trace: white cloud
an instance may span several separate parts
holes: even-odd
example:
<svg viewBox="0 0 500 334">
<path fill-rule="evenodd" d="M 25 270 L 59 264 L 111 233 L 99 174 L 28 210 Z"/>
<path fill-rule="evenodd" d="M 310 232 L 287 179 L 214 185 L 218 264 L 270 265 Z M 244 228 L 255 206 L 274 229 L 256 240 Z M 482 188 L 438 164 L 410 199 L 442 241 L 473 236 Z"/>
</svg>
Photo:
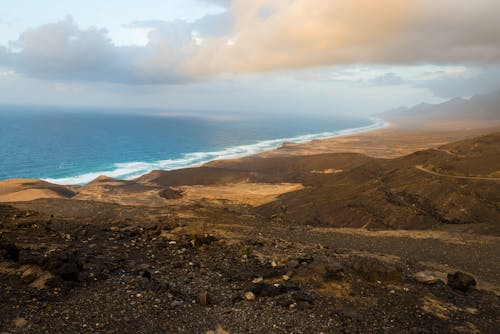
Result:
<svg viewBox="0 0 500 334">
<path fill-rule="evenodd" d="M 82 29 L 70 18 L 26 31 L 8 48 L 0 48 L 0 64 L 26 76 L 56 80 L 116 82 L 130 84 L 174 84 L 227 74 L 237 74 L 327 66 L 361 64 L 368 67 L 381 64 L 396 65 L 433 64 L 452 65 L 459 69 L 461 64 L 483 66 L 500 63 L 500 21 L 496 17 L 500 9 L 500 2 L 495 0 L 477 0 L 473 2 L 464 0 L 410 0 L 406 1 L 394 0 L 235 0 L 231 1 L 207 1 L 227 7 L 227 11 L 221 14 L 206 16 L 194 22 L 181 21 L 152 21 L 134 22 L 125 26 L 138 36 L 136 45 L 117 45 L 110 39 L 106 30 L 94 28 Z M 393 85 L 420 80 L 426 81 L 462 74 L 432 71 L 418 78 L 390 70 L 361 80 Z M 353 80 L 367 73 L 352 73 L 331 74 L 329 79 L 344 80 L 341 75 L 348 76 Z"/>
</svg>

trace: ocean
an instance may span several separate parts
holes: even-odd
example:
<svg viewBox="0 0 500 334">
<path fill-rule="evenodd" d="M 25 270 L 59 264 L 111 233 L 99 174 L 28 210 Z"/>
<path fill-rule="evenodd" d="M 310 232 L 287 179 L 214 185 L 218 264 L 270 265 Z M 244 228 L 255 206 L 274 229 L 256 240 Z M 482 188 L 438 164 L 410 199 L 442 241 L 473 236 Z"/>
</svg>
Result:
<svg viewBox="0 0 500 334">
<path fill-rule="evenodd" d="M 244 114 L 207 112 L 186 113 L 146 110 L 127 110 L 71 109 L 40 107 L 0 107 L 0 179 L 15 178 L 39 178 L 58 184 L 86 184 L 101 174 L 120 179 L 132 179 L 156 169 L 171 170 L 195 165 L 212 160 L 243 156 L 278 147 L 285 142 L 301 142 L 382 127 L 385 123 L 373 119 L 310 115 L 294 115 L 251 113 Z"/>
</svg>

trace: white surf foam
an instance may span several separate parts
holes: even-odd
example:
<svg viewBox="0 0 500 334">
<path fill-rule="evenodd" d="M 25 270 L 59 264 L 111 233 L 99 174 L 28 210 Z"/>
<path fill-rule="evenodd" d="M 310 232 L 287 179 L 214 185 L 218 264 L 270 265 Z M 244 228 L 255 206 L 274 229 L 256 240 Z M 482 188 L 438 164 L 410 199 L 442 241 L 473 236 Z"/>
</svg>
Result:
<svg viewBox="0 0 500 334">
<path fill-rule="evenodd" d="M 373 119 L 373 123 L 367 126 L 321 133 L 301 135 L 293 137 L 259 141 L 253 144 L 234 146 L 222 150 L 209 152 L 196 152 L 183 154 L 181 158 L 175 159 L 160 160 L 153 162 L 139 162 L 117 163 L 109 170 L 100 171 L 83 174 L 71 177 L 57 178 L 50 178 L 42 179 L 48 182 L 64 185 L 85 184 L 102 175 L 114 178 L 130 180 L 145 174 L 153 170 L 173 170 L 183 168 L 191 167 L 214 160 L 236 158 L 253 154 L 263 151 L 276 148 L 286 142 L 301 143 L 314 140 L 368 131 L 386 127 L 388 123 L 382 120 L 377 119 Z"/>
</svg>

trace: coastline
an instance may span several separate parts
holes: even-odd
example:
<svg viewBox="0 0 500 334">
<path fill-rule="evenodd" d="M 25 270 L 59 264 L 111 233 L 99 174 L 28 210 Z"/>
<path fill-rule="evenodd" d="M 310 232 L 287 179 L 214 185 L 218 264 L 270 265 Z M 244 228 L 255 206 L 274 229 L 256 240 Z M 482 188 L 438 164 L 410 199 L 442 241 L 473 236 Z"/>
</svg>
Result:
<svg viewBox="0 0 500 334">
<path fill-rule="evenodd" d="M 494 123 L 471 128 L 467 122 L 459 122 L 449 125 L 444 125 L 439 128 L 432 128 L 421 122 L 415 124 L 411 127 L 391 120 L 386 120 L 387 127 L 357 133 L 316 140 L 305 143 L 289 143 L 278 148 L 254 155 L 263 158 L 293 156 L 301 156 L 334 153 L 356 153 L 365 155 L 373 158 L 390 159 L 398 158 L 415 152 L 438 147 L 450 143 L 500 131 L 500 124 Z"/>
<path fill-rule="evenodd" d="M 438 148 L 446 144 L 494 133 L 500 131 L 500 124 L 481 128 L 443 127 L 437 131 L 416 125 L 412 128 L 404 127 L 397 123 L 383 120 L 361 128 L 340 130 L 328 137 L 319 139 L 302 137 L 302 142 L 289 143 L 285 138 L 274 143 L 276 148 L 250 152 L 235 156 L 220 156 L 220 152 L 211 152 L 215 158 L 193 164 L 180 166 L 169 170 L 158 168 L 127 180 L 104 175 L 100 172 L 89 176 L 88 182 L 82 183 L 71 182 L 59 184 L 51 180 L 23 179 L 7 179 L 0 182 L 0 202 L 27 201 L 42 198 L 53 198 L 93 200 L 131 205 L 141 204 L 148 206 L 197 202 L 211 199 L 216 200 L 221 196 L 226 201 L 236 200 L 241 201 L 268 199 L 301 185 L 293 177 L 283 181 L 281 177 L 267 178 L 255 177 L 264 166 L 272 173 L 292 165 L 299 169 L 304 168 L 326 174 L 378 159 L 398 161 L 396 158 L 404 159 L 415 152 Z M 179 192 L 185 194 L 179 199 Z"/>
<path fill-rule="evenodd" d="M 357 153 L 377 158 L 391 159 L 403 156 L 418 151 L 436 147 L 449 143 L 497 131 L 500 129 L 500 125 L 494 125 L 490 127 L 467 128 L 467 123 L 443 127 L 438 130 L 428 128 L 425 123 L 415 124 L 414 128 L 410 128 L 396 121 L 386 119 L 371 117 L 372 124 L 366 126 L 278 139 L 266 140 L 251 144 L 232 147 L 217 151 L 188 153 L 180 158 L 157 161 L 152 163 L 142 162 L 115 163 L 116 168 L 112 170 L 87 173 L 65 178 L 40 178 L 41 181 L 62 186 L 83 186 L 102 176 L 122 180 L 135 180 L 146 175 L 155 170 L 170 171 L 204 166 L 213 167 L 224 165 L 225 161 L 232 161 L 242 159 L 313 155 L 329 153 Z"/>
<path fill-rule="evenodd" d="M 133 180 L 149 173 L 154 170 L 162 170 L 166 171 L 197 167 L 207 164 L 217 163 L 219 161 L 243 158 L 264 154 L 272 151 L 277 150 L 286 145 L 304 144 L 352 135 L 356 135 L 373 131 L 386 129 L 391 127 L 391 123 L 380 118 L 370 117 L 372 124 L 366 126 L 325 132 L 302 135 L 291 137 L 257 141 L 257 143 L 241 145 L 230 147 L 218 151 L 186 153 L 181 158 L 162 160 L 150 163 L 137 161 L 138 162 L 118 163 L 114 164 L 115 169 L 108 171 L 101 171 L 86 173 L 74 176 L 61 178 L 41 178 L 41 180 L 50 183 L 60 185 L 85 185 L 99 177 L 104 176 L 125 180 Z"/>
</svg>

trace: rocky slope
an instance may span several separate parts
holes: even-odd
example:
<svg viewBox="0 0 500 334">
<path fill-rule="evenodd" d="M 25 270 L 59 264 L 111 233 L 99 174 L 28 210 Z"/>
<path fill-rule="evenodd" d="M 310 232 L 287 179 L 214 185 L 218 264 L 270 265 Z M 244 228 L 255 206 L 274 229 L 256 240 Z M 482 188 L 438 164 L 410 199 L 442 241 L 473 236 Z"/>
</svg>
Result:
<svg viewBox="0 0 500 334">
<path fill-rule="evenodd" d="M 212 208 L 192 207 L 162 208 L 128 207 L 87 201 L 48 199 L 11 206 L 0 205 L 1 228 L 0 253 L 0 330 L 12 333 L 67 333 L 71 332 L 134 333 L 168 332 L 173 333 L 283 333 L 339 332 L 354 333 L 420 333 L 424 332 L 457 333 L 494 333 L 498 327 L 500 301 L 495 293 L 484 289 L 485 280 L 497 277 L 495 252 L 489 259 L 479 257 L 474 268 L 484 268 L 484 274 L 471 276 L 462 272 L 462 257 L 440 258 L 440 254 L 453 251 L 455 244 L 432 238 L 415 239 L 416 242 L 405 242 L 410 257 L 372 251 L 368 243 L 351 238 L 347 246 L 336 245 L 324 230 L 322 238 L 307 229 L 296 229 L 247 214 Z M 498 239 L 475 237 L 474 248 L 483 251 L 498 244 Z M 380 245 L 396 244 L 405 239 L 391 237 L 373 238 Z M 423 244 L 433 251 L 422 260 L 418 258 Z M 430 265 L 442 259 L 447 266 Z"/>
</svg>

